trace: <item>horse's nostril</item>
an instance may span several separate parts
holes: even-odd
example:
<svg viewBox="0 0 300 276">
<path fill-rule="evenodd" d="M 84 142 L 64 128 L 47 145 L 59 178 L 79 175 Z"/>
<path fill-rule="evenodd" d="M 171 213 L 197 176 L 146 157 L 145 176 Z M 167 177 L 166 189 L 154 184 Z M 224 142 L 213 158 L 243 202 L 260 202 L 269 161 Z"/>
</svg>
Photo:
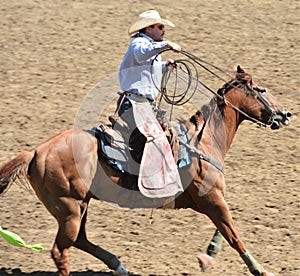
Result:
<svg viewBox="0 0 300 276">
<path fill-rule="evenodd" d="M 286 113 L 286 118 L 288 119 L 292 117 L 292 113 L 288 111 Z"/>
</svg>

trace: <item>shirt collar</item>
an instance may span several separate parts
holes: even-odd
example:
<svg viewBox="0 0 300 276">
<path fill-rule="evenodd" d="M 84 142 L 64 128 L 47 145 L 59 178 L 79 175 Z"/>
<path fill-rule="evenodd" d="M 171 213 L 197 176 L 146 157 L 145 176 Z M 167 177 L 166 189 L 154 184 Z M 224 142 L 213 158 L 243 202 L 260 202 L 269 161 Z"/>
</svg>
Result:
<svg viewBox="0 0 300 276">
<path fill-rule="evenodd" d="M 148 42 L 154 42 L 154 40 L 150 37 L 147 35 L 143 33 L 139 33 L 138 35 L 139 37 L 143 37 L 147 39 L 148 40 L 150 41 Z"/>
</svg>

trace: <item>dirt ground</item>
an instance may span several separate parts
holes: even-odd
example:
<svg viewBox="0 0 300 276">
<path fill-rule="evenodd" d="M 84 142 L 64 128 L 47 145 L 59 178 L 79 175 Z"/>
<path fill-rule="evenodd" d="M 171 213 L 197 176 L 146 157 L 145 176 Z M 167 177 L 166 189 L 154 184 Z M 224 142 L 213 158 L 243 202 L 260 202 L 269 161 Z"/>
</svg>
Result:
<svg viewBox="0 0 300 276">
<path fill-rule="evenodd" d="M 167 29 L 165 39 L 176 41 L 186 50 L 225 69 L 232 69 L 239 63 L 270 90 L 293 115 L 291 125 L 277 131 L 258 128 L 253 124 L 243 123 L 226 158 L 227 199 L 237 227 L 248 249 L 264 267 L 277 275 L 295 276 L 300 275 L 300 224 L 299 220 L 300 202 L 300 124 L 299 120 L 300 100 L 300 77 L 299 24 L 300 0 L 277 0 L 203 1 L 181 0 L 151 1 L 55 0 L 51 1 L 29 0 L 12 1 L 2 0 L 0 10 L 0 88 L 0 164 L 6 162 L 21 150 L 30 149 L 58 132 L 73 127 L 78 109 L 88 93 L 103 79 L 116 73 L 129 41 L 127 29 L 135 20 L 139 13 L 149 8 L 156 8 L 164 16 L 176 23 L 176 29 Z M 214 229 L 213 225 L 205 216 L 197 214 L 190 210 L 166 211 L 154 210 L 154 224 L 149 224 L 150 210 L 125 210 L 104 202 L 92 201 L 89 212 L 88 231 L 90 239 L 117 255 L 133 275 L 201 275 L 195 256 L 205 251 Z M 56 222 L 34 195 L 14 185 L 0 200 L 0 225 L 20 235 L 28 244 L 43 243 L 45 250 L 41 253 L 9 246 L 0 238 L 0 275 L 54 275 L 55 267 L 50 257 L 50 250 L 56 234 Z M 236 252 L 225 243 L 222 252 L 218 255 L 212 268 L 203 274 L 211 276 L 230 275 L 237 276 L 250 274 Z M 111 275 L 109 269 L 102 263 L 87 254 L 74 249 L 71 256 L 72 275 Z"/>
</svg>

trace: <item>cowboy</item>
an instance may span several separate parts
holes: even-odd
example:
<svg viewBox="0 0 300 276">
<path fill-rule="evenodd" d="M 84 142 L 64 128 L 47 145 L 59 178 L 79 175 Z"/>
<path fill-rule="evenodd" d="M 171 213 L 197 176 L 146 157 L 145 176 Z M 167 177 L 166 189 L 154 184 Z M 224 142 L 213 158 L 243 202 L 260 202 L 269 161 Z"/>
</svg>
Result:
<svg viewBox="0 0 300 276">
<path fill-rule="evenodd" d="M 158 95 L 158 91 L 156 87 L 160 86 L 161 72 L 165 66 L 170 64 L 173 60 L 168 60 L 167 62 L 163 63 L 160 56 L 156 56 L 159 52 L 168 48 L 178 51 L 182 48 L 177 44 L 170 41 L 162 41 L 165 33 L 165 25 L 176 27 L 171 21 L 161 18 L 158 12 L 154 10 L 149 10 L 140 14 L 138 21 L 133 24 L 129 29 L 129 33 L 132 37 L 129 47 L 125 55 L 119 71 L 119 79 L 121 87 L 124 91 L 126 91 L 143 96 L 152 101 L 156 99 Z M 151 64 L 154 68 L 154 76 L 151 77 Z M 152 77 L 155 77 L 155 83 L 152 82 Z M 154 63 L 154 58 L 156 59 Z"/>
<path fill-rule="evenodd" d="M 163 62 L 158 52 L 167 49 L 171 49 L 175 51 L 180 51 L 181 47 L 176 43 L 169 41 L 163 41 L 165 30 L 165 25 L 176 27 L 171 21 L 161 18 L 160 14 L 155 10 L 147 10 L 139 15 L 138 20 L 130 27 L 128 32 L 131 37 L 131 41 L 120 67 L 119 74 L 119 81 L 123 92 L 118 100 L 117 107 L 118 116 L 127 123 L 129 132 L 140 132 L 144 138 L 137 140 L 134 138 L 142 136 L 136 135 L 130 135 L 131 142 L 130 147 L 138 147 L 141 154 L 135 161 L 143 164 L 143 171 L 138 173 L 150 173 L 147 169 L 147 158 L 152 157 L 158 162 L 163 159 L 154 154 L 158 147 L 163 148 L 162 154 L 164 159 L 163 163 L 167 162 L 168 171 L 168 175 L 173 175 L 175 180 L 179 186 L 178 190 L 182 190 L 180 180 L 178 176 L 177 167 L 172 155 L 172 152 L 163 131 L 157 121 L 152 110 L 152 103 L 157 97 L 163 71 L 174 64 L 173 59 Z M 175 192 L 167 192 L 168 195 L 173 193 Z"/>
</svg>

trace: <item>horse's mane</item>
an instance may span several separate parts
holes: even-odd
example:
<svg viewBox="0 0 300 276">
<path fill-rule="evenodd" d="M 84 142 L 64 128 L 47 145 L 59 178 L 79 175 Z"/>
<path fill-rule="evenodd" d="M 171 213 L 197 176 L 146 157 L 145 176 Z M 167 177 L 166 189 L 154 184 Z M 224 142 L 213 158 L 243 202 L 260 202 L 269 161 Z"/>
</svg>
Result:
<svg viewBox="0 0 300 276">
<path fill-rule="evenodd" d="M 197 129 L 202 116 L 206 121 L 211 115 L 215 109 L 217 103 L 217 105 L 219 110 L 222 114 L 225 107 L 225 103 L 223 99 L 223 96 L 229 91 L 234 88 L 237 88 L 242 86 L 247 87 L 251 87 L 252 85 L 252 76 L 244 71 L 238 64 L 237 69 L 235 73 L 233 78 L 227 82 L 220 88 L 217 91 L 216 96 L 211 99 L 209 103 L 202 106 L 200 110 L 199 110 L 190 118 L 190 122 L 195 125 L 196 129 Z"/>
<path fill-rule="evenodd" d="M 225 94 L 233 88 L 236 88 L 242 86 L 248 86 L 248 85 L 252 86 L 252 76 L 244 71 L 238 64 L 237 69 L 237 70 L 234 76 L 231 80 L 227 82 L 219 89 L 218 89 L 217 93 L 219 96 L 223 96 Z"/>
</svg>

